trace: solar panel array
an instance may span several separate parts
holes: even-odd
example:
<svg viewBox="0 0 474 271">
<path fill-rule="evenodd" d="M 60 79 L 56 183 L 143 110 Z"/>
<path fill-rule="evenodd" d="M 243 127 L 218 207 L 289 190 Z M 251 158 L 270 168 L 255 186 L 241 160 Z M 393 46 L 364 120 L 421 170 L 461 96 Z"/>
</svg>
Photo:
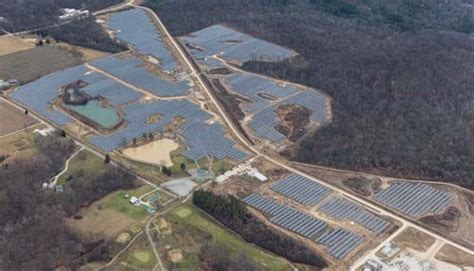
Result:
<svg viewBox="0 0 474 271">
<path fill-rule="evenodd" d="M 120 130 L 108 135 L 98 135 L 90 139 L 90 143 L 107 152 L 129 144 L 134 138 L 139 139 L 143 133 L 165 132 L 166 126 L 172 122 L 173 118 L 180 117 L 186 121 L 180 128 L 183 137 L 188 148 L 184 155 L 192 159 L 197 160 L 207 156 L 211 156 L 219 159 L 227 157 L 237 161 L 241 161 L 247 158 L 247 154 L 236 148 L 234 141 L 225 137 L 225 132 L 223 128 L 220 124 L 207 124 L 206 121 L 211 115 L 206 112 L 201 110 L 198 106 L 191 102 L 186 100 L 161 100 L 153 102 L 129 104 L 124 110 L 126 126 Z M 159 113 L 160 117 L 158 121 L 151 123 L 148 120 Z"/>
<path fill-rule="evenodd" d="M 303 213 L 293 208 L 283 204 L 281 204 L 269 198 L 264 197 L 257 193 L 253 193 L 245 198 L 243 201 L 247 204 L 261 211 L 268 213 L 271 217 L 270 221 L 286 229 L 297 233 L 307 238 L 314 240 L 318 243 L 322 244 L 327 247 L 329 253 L 339 259 L 345 257 L 359 246 L 364 241 L 364 237 L 346 230 L 340 229 L 331 230 L 325 221 L 321 220 L 309 215 Z"/>
<path fill-rule="evenodd" d="M 185 123 L 181 128 L 183 136 L 189 149 L 185 152 L 185 156 L 194 160 L 198 160 L 206 156 L 210 155 L 213 157 L 220 159 L 228 157 L 236 161 L 243 161 L 248 155 L 234 147 L 234 141 L 225 137 L 225 133 L 222 125 L 216 123 L 212 124 L 204 124 L 201 122 L 196 122 L 194 123 Z"/>
<path fill-rule="evenodd" d="M 297 174 L 293 174 L 281 179 L 272 185 L 271 189 L 289 198 L 294 200 L 299 203 L 312 206 L 318 203 L 329 194 L 333 191 L 331 189 L 309 179 Z"/>
<path fill-rule="evenodd" d="M 274 142 L 279 143 L 287 138 L 274 128 L 280 123 L 280 120 L 277 111 L 280 106 L 292 104 L 302 106 L 310 111 L 310 120 L 314 123 L 321 125 L 329 123 L 330 119 L 329 113 L 330 109 L 328 96 L 311 88 L 299 89 L 292 84 L 284 85 L 272 79 L 247 73 L 238 72 L 225 77 L 226 83 L 236 92 L 252 101 L 244 104 L 243 110 L 254 115 L 249 123 L 249 127 L 254 131 L 256 135 Z"/>
<path fill-rule="evenodd" d="M 272 199 L 266 198 L 257 193 L 253 193 L 244 199 L 245 203 L 255 208 L 272 215 L 271 222 L 276 224 L 286 229 L 294 232 L 308 238 L 313 238 L 323 231 L 327 228 L 327 223 L 323 221 L 294 209 L 288 206 L 278 203 Z"/>
<path fill-rule="evenodd" d="M 21 87 L 10 95 L 15 100 L 32 109 L 50 121 L 60 126 L 67 125 L 72 119 L 68 115 L 60 111 L 55 110 L 51 108 L 52 103 L 60 94 L 59 90 L 63 85 L 80 80 L 84 81 L 88 84 L 83 90 L 89 95 L 94 97 L 99 95 L 107 99 L 115 106 L 140 98 L 142 94 L 122 85 L 107 77 L 98 73 L 89 72 L 85 66 L 81 65 L 70 68 L 43 77 L 35 81 Z"/>
<path fill-rule="evenodd" d="M 141 53 L 145 55 L 151 55 L 158 59 L 162 68 L 169 71 L 174 71 L 177 67 L 177 63 L 169 49 L 168 49 L 161 33 L 157 28 L 147 12 L 142 9 L 132 9 L 112 14 L 107 23 L 108 27 L 115 31 L 118 39 L 125 41 Z"/>
<path fill-rule="evenodd" d="M 280 99 L 298 92 L 299 90 L 292 85 L 284 86 L 280 85 L 277 81 L 272 80 L 260 76 L 247 73 L 236 73 L 226 77 L 226 80 L 233 90 L 253 101 L 245 106 L 244 110 L 248 112 L 252 113 L 274 102 L 259 95 L 260 94 L 265 94 L 276 99 Z"/>
<path fill-rule="evenodd" d="M 389 222 L 379 217 L 354 203 L 351 202 L 338 196 L 333 196 L 327 201 L 322 204 L 318 209 L 331 217 L 340 220 L 348 220 L 353 221 L 358 224 L 369 230 L 378 234 L 383 232 L 390 224 Z"/>
<path fill-rule="evenodd" d="M 318 237 L 316 240 L 317 243 L 320 243 L 328 247 L 328 252 L 333 256 L 338 259 L 344 258 L 352 251 L 358 247 L 365 239 L 361 236 L 352 232 L 340 228 L 333 230 L 329 231 Z"/>
<path fill-rule="evenodd" d="M 251 36 L 221 25 L 214 25 L 179 38 L 183 42 L 191 44 L 204 50 L 190 49 L 192 54 L 199 59 L 214 55 L 219 55 L 227 60 L 231 60 L 243 62 L 255 59 L 269 61 L 279 61 L 297 55 L 295 51 L 255 38 Z"/>
<path fill-rule="evenodd" d="M 144 67 L 144 63 L 141 59 L 134 57 L 125 57 L 109 56 L 92 61 L 90 64 L 126 82 L 151 93 L 155 95 L 164 97 L 171 96 L 180 96 L 185 95 L 188 93 L 190 86 L 189 87 L 190 82 L 186 80 L 175 82 L 163 79 L 158 76 L 151 73 Z"/>
<path fill-rule="evenodd" d="M 452 202 L 453 198 L 449 193 L 422 183 L 398 182 L 383 190 L 374 195 L 374 199 L 411 217 L 422 216 L 431 213 L 438 214 Z"/>
</svg>

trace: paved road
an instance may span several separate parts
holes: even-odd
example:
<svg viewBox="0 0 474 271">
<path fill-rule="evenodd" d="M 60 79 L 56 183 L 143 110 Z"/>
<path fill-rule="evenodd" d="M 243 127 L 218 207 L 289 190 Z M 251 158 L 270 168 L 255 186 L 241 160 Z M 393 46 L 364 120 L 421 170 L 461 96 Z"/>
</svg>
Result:
<svg viewBox="0 0 474 271">
<path fill-rule="evenodd" d="M 400 221 L 403 226 L 409 226 L 441 240 L 461 250 L 474 255 L 474 251 L 469 249 L 438 234 L 418 225 L 403 217 L 393 212 L 389 212 L 377 205 L 365 199 L 349 193 L 331 184 L 324 182 L 288 165 L 287 161 L 283 161 L 269 156 L 252 145 L 241 135 L 213 95 L 211 91 L 203 81 L 200 75 L 177 42 L 167 29 L 159 17 L 151 10 L 145 7 L 135 6 L 135 7 L 144 9 L 150 12 L 175 49 L 186 64 L 192 75 L 209 97 L 216 107 L 227 125 L 231 130 L 236 138 L 245 146 L 250 150 L 259 155 L 263 158 L 272 163 L 291 172 L 301 175 L 305 177 L 328 187 L 354 201 L 362 205 L 367 206 L 378 212 L 380 214 L 391 218 Z"/>
</svg>

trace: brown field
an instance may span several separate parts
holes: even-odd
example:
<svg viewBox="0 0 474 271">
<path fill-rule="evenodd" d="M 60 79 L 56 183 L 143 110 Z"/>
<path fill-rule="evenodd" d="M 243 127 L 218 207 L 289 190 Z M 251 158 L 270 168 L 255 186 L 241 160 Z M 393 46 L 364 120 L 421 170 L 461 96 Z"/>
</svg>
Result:
<svg viewBox="0 0 474 271">
<path fill-rule="evenodd" d="M 35 44 L 23 40 L 19 38 L 11 37 L 0 37 L 0 56 L 1 56 L 22 51 L 34 48 Z"/>
<path fill-rule="evenodd" d="M 0 56 L 0 78 L 9 79 L 17 79 L 24 83 L 35 80 L 47 74 L 69 67 L 81 64 L 82 62 L 82 54 L 78 51 L 73 51 L 62 49 L 56 46 L 43 46 L 27 50 L 2 56 Z"/>
<path fill-rule="evenodd" d="M 5 102 L 0 100 L 0 116 L 2 117 L 2 121 L 0 123 L 0 137 L 17 131 L 25 128 L 39 122 L 37 120 L 25 114 L 21 111 Z"/>
<path fill-rule="evenodd" d="M 426 234 L 415 229 L 410 227 L 406 229 L 393 239 L 394 243 L 401 247 L 408 247 L 420 251 L 425 251 L 436 242 L 434 238 Z"/>
<path fill-rule="evenodd" d="M 67 222 L 74 230 L 81 234 L 87 235 L 92 234 L 102 234 L 109 238 L 113 238 L 125 229 L 135 223 L 135 220 L 124 214 L 114 209 L 108 208 L 100 208 L 101 202 L 99 201 L 88 207 L 81 209 L 79 213 L 82 217 L 82 219 L 69 218 Z"/>
<path fill-rule="evenodd" d="M 69 44 L 60 42 L 61 43 L 57 43 L 57 46 L 69 50 L 74 49 L 82 53 L 82 56 L 83 60 L 87 62 L 95 59 L 104 57 L 110 55 L 110 53 L 100 51 L 87 48 L 78 46 L 73 46 Z"/>
<path fill-rule="evenodd" d="M 474 256 L 469 254 L 450 245 L 444 245 L 436 255 L 435 258 L 442 261 L 454 264 L 455 265 L 465 267 L 469 267 L 467 266 L 473 267 L 474 265 Z"/>
</svg>

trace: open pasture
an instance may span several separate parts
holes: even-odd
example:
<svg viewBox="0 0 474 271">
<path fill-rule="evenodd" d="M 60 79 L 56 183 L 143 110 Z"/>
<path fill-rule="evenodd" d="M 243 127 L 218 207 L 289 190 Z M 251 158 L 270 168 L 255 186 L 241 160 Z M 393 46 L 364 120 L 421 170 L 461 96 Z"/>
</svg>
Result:
<svg viewBox="0 0 474 271">
<path fill-rule="evenodd" d="M 23 40 L 19 38 L 8 36 L 3 36 L 5 37 L 0 37 L 0 56 L 6 55 L 34 48 L 35 46 L 34 44 Z"/>
<path fill-rule="evenodd" d="M 82 62 L 81 55 L 55 46 L 42 46 L 6 55 L 0 56 L 0 78 L 9 79 L 16 79 L 22 82 L 28 82 L 39 78 L 47 74 L 69 67 L 80 64 Z"/>
<path fill-rule="evenodd" d="M 37 120 L 25 114 L 21 111 L 5 102 L 0 100 L 0 115 L 2 119 L 0 123 L 0 137 L 20 130 L 25 128 L 37 123 Z"/>
</svg>

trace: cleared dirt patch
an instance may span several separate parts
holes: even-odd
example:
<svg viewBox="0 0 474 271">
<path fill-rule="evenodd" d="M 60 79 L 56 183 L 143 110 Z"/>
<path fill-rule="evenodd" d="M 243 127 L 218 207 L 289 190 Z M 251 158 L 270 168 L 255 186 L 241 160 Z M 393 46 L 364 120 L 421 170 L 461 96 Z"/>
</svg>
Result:
<svg viewBox="0 0 474 271">
<path fill-rule="evenodd" d="M 404 230 L 404 231 L 394 238 L 393 242 L 402 248 L 407 247 L 420 251 L 425 251 L 434 244 L 435 240 L 434 238 L 428 235 L 413 228 L 410 227 Z"/>
<path fill-rule="evenodd" d="M 371 178 L 359 177 L 353 177 L 343 180 L 343 184 L 346 186 L 355 193 L 356 193 L 363 196 L 367 196 L 367 197 L 379 191 L 381 185 L 381 181 L 380 179 L 375 177 Z"/>
<path fill-rule="evenodd" d="M 35 47 L 35 44 L 25 41 L 19 38 L 11 37 L 0 37 L 0 56 L 1 56 L 26 50 L 31 49 Z"/>
<path fill-rule="evenodd" d="M 445 212 L 439 215 L 427 216 L 419 219 L 419 221 L 434 228 L 438 229 L 444 232 L 453 232 L 457 231 L 459 224 L 459 220 L 461 216 L 460 212 L 457 208 L 453 207 L 449 207 Z"/>
<path fill-rule="evenodd" d="M 0 122 L 0 136 L 2 136 L 25 128 L 39 122 L 37 120 L 25 114 L 21 111 L 5 102 L 0 100 L 0 115 L 2 119 Z"/>
<path fill-rule="evenodd" d="M 23 51 L 2 56 L 0 56 L 0 78 L 16 79 L 23 83 L 38 79 L 40 77 L 68 67 L 74 66 L 82 63 L 82 55 L 79 51 L 62 49 L 56 46 L 45 46 L 47 45 Z"/>
<path fill-rule="evenodd" d="M 442 247 L 440 251 L 436 254 L 435 258 L 441 261 L 451 263 L 458 266 L 467 267 L 474 267 L 474 256 L 467 253 L 452 246 L 447 244 Z"/>
<path fill-rule="evenodd" d="M 122 153 L 134 160 L 142 162 L 147 163 L 158 165 L 164 165 L 167 167 L 173 166 L 173 162 L 170 153 L 179 148 L 179 144 L 170 139 L 164 138 L 140 146 L 128 148 L 123 150 Z"/>
<path fill-rule="evenodd" d="M 293 105 L 283 105 L 278 107 L 277 113 L 280 119 L 280 123 L 274 128 L 278 131 L 287 137 L 290 141 L 294 142 L 301 138 L 308 130 L 310 122 L 310 117 L 311 113 L 309 110 L 302 106 L 291 104 Z"/>
<path fill-rule="evenodd" d="M 81 234 L 87 235 L 92 234 L 104 234 L 108 238 L 113 238 L 126 228 L 131 226 L 136 221 L 128 216 L 114 209 L 108 208 L 100 208 L 101 202 L 99 201 L 86 208 L 80 209 L 79 215 L 83 217 L 80 219 L 69 218 L 67 222 L 72 228 Z"/>
</svg>

